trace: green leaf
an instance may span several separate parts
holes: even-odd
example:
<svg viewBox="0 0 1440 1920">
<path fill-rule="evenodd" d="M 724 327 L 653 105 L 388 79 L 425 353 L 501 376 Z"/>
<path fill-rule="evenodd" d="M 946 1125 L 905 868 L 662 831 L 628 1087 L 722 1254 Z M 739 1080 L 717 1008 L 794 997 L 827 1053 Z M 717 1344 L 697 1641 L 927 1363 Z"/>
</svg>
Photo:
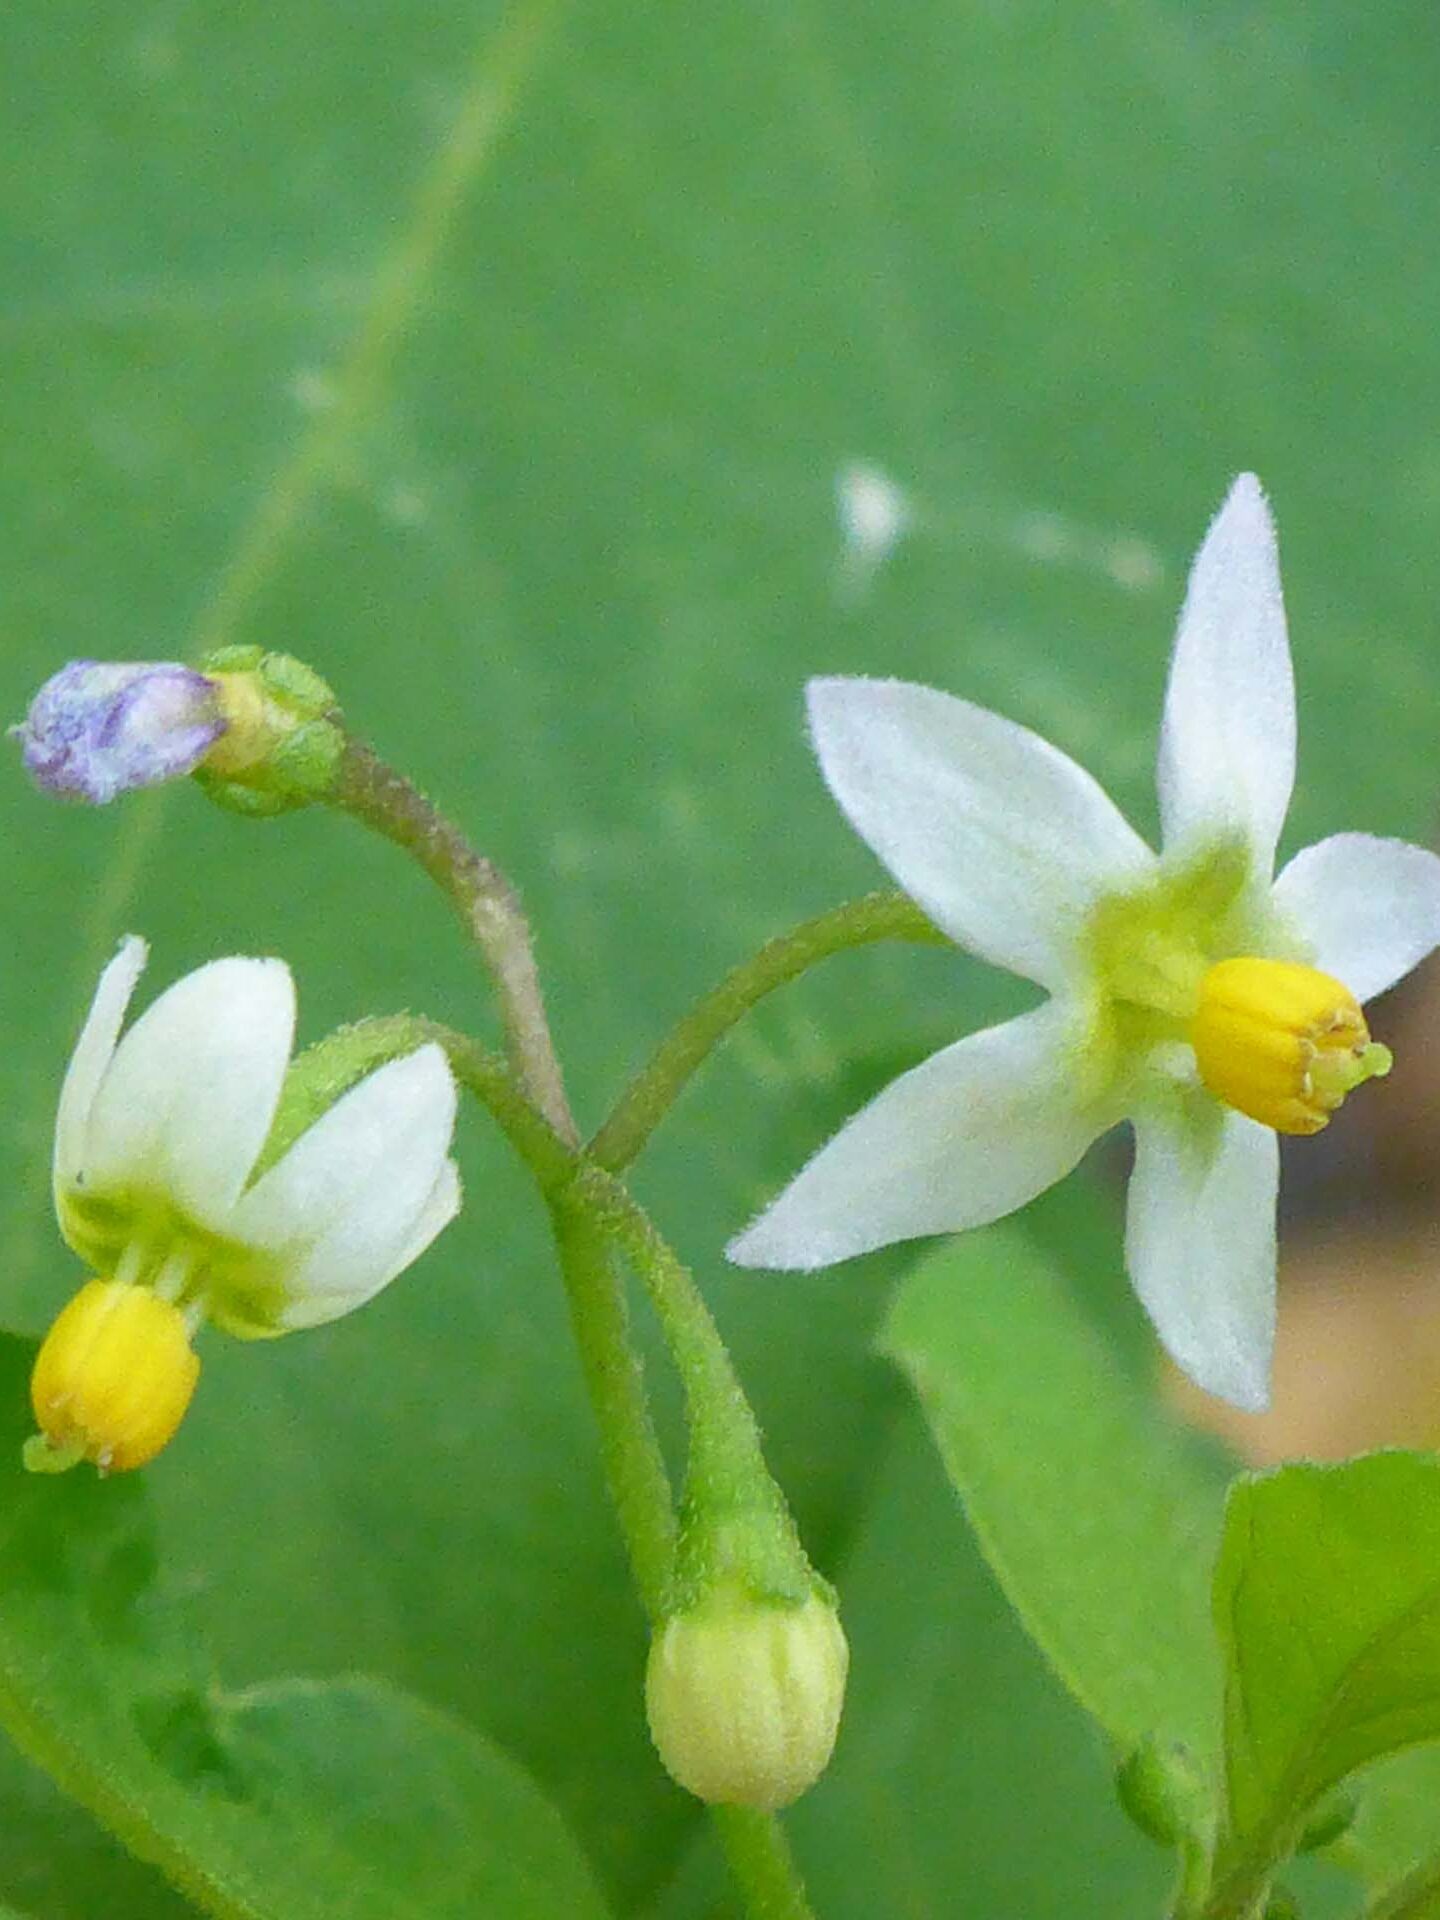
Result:
<svg viewBox="0 0 1440 1920">
<path fill-rule="evenodd" d="M 194 1908 L 169 1888 L 156 1871 L 131 1856 L 76 1803 L 64 1795 L 48 1777 L 0 1737 L 0 1828 L 8 1837 L 0 1856 L 0 1892 L 15 1904 L 39 1920 L 93 1920 L 98 1911 L 107 1920 L 193 1920 Z"/>
<path fill-rule="evenodd" d="M 0 1723 L 138 1854 L 163 1868 L 199 1906 L 225 1920 L 319 1920 L 341 1910 L 361 1920 L 459 1920 L 483 1911 L 546 1920 L 558 1913 L 599 1920 L 607 1910 L 580 1852 L 558 1816 L 519 1767 L 475 1733 L 383 1682 L 361 1679 L 287 1680 L 232 1694 L 214 1683 L 191 1625 L 158 1585 L 153 1530 L 139 1483 L 102 1483 L 86 1469 L 58 1481 L 25 1475 L 18 1463 L 27 1346 L 6 1337 L 0 1350 Z"/>
<path fill-rule="evenodd" d="M 1230 1852 L 1280 1857 L 1308 1808 L 1349 1774 L 1400 1748 L 1440 1738 L 1440 1457 L 1391 1451 L 1336 1466 L 1292 1466 L 1236 1484 L 1230 1498 L 1215 1587 L 1216 1620 L 1227 1663 L 1225 1720 Z"/>
<path fill-rule="evenodd" d="M 1335 1857 L 1363 1879 L 1373 1893 L 1388 1888 L 1434 1854 L 1437 1846 L 1436 1809 L 1440 1804 L 1440 1747 L 1431 1746 L 1409 1750 L 1379 1764 L 1365 1775 L 1361 1788 L 1356 1822 L 1335 1848 Z"/>
<path fill-rule="evenodd" d="M 1118 1364 L 1055 1269 L 1021 1227 L 1003 1226 L 963 1237 L 930 1255 L 901 1289 L 885 1329 L 885 1347 L 911 1378 L 949 1474 L 991 1565 L 1025 1625 L 1071 1691 L 1117 1742 L 1128 1748 L 1152 1733 L 1183 1742 L 1202 1761 L 1216 1751 L 1219 1675 L 1207 1611 L 1209 1572 L 1220 1517 L 1219 1475 Z"/>
</svg>

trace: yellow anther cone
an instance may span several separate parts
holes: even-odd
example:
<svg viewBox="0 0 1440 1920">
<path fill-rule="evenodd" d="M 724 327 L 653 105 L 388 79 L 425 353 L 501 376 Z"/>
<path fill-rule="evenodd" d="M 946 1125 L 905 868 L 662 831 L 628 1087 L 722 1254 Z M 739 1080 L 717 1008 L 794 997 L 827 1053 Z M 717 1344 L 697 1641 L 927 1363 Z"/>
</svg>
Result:
<svg viewBox="0 0 1440 1920">
<path fill-rule="evenodd" d="M 113 1280 L 89 1281 L 60 1313 L 40 1349 L 31 1381 L 32 1406 L 43 1437 L 40 1448 L 27 1453 L 27 1465 L 59 1467 L 85 1458 L 106 1471 L 124 1471 L 147 1464 L 173 1436 L 191 1400 L 201 1370 L 183 1312 L 148 1288 Z"/>
<path fill-rule="evenodd" d="M 1390 1072 L 1390 1050 L 1372 1041 L 1360 1006 L 1343 982 L 1310 967 L 1292 962 L 1237 957 L 1217 964 L 1204 975 L 1191 1032 L 1199 1073 L 1206 1087 L 1227 1105 L 1280 1132 L 1304 1135 L 1322 1131 L 1349 1092 L 1366 1080 Z"/>
</svg>

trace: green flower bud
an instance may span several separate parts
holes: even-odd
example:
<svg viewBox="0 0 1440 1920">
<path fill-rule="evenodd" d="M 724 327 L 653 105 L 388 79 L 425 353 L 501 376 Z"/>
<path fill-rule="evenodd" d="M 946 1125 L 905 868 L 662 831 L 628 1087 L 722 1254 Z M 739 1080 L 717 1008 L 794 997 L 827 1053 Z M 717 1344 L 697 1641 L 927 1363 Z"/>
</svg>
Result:
<svg viewBox="0 0 1440 1920">
<path fill-rule="evenodd" d="M 1211 1802 L 1204 1777 L 1187 1748 L 1149 1735 L 1123 1761 L 1116 1772 L 1116 1791 L 1122 1807 L 1139 1830 L 1160 1845 L 1171 1847 L 1206 1834 L 1211 1818 Z"/>
<path fill-rule="evenodd" d="M 1298 1853 L 1309 1853 L 1327 1847 L 1349 1830 L 1357 1816 L 1359 1803 L 1355 1793 L 1340 1789 L 1312 1811 L 1302 1828 L 1296 1847 Z"/>
<path fill-rule="evenodd" d="M 665 1766 L 676 1781 L 704 1802 L 774 1811 L 790 1804 L 814 1784 L 829 1762 L 839 1727 L 848 1665 L 848 1647 L 835 1607 L 818 1592 L 796 1605 L 757 1600 L 736 1588 L 716 1591 L 696 1606 L 672 1616 L 652 1645 L 645 1682 L 650 1735 Z"/>
<path fill-rule="evenodd" d="M 298 659 L 254 647 L 227 647 L 209 655 L 202 668 L 217 693 L 225 729 L 194 775 L 214 800 L 227 808 L 251 816 L 272 816 L 329 798 L 334 789 L 346 743 L 335 696 L 328 684 Z"/>
</svg>

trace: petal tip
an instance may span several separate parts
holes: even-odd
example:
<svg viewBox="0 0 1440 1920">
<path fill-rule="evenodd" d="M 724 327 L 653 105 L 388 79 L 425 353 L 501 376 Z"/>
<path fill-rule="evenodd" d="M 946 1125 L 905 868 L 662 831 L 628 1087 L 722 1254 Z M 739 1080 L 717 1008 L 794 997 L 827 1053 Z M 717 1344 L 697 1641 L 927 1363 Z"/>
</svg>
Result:
<svg viewBox="0 0 1440 1920">
<path fill-rule="evenodd" d="M 1183 1370 L 1202 1391 L 1249 1415 L 1261 1415 L 1269 1412 L 1272 1402 L 1271 1357 L 1268 1351 L 1261 1357 L 1252 1352 L 1233 1351 L 1224 1355 L 1179 1362 Z"/>
<path fill-rule="evenodd" d="M 1252 471 L 1243 471 L 1235 477 L 1215 518 L 1214 526 L 1259 536 L 1270 542 L 1274 537 L 1274 519 L 1268 496 L 1258 476 Z"/>
<path fill-rule="evenodd" d="M 837 675 L 812 676 L 805 684 L 806 711 L 812 730 L 819 729 L 828 718 L 837 713 L 854 697 L 854 689 L 870 684 L 864 677 Z"/>
<path fill-rule="evenodd" d="M 725 1249 L 725 1258 L 733 1265 L 744 1268 L 774 1271 L 804 1271 L 825 1263 L 796 1257 L 793 1249 L 786 1248 L 770 1227 L 768 1213 L 762 1215 L 729 1242 Z"/>
</svg>

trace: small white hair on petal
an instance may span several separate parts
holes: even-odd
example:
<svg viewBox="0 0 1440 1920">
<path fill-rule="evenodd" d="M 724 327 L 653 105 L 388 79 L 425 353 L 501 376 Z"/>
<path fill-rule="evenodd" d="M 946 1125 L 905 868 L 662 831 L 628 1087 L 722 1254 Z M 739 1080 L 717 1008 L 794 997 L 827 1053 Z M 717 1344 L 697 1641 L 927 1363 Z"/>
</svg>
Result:
<svg viewBox="0 0 1440 1920">
<path fill-rule="evenodd" d="M 1257 866 L 1268 879 L 1294 783 L 1296 748 L 1295 697 L 1274 523 L 1257 476 L 1245 472 L 1235 480 L 1193 563 L 1170 666 L 1162 725 L 1157 774 L 1165 847 L 1219 832 L 1238 832 L 1252 847 Z"/>
<path fill-rule="evenodd" d="M 414 1258 L 446 1222 L 436 1216 L 452 1200 L 458 1207 L 459 1187 L 445 1174 L 458 1102 L 454 1079 L 442 1048 L 432 1043 L 373 1071 L 317 1120 L 261 1178 L 235 1209 L 232 1225 L 237 1238 L 272 1251 L 288 1264 L 286 1325 L 318 1324 L 369 1298 L 408 1264 L 407 1249 L 415 1246 Z M 436 1223 L 422 1245 L 419 1237 L 433 1218 Z"/>
<path fill-rule="evenodd" d="M 982 1225 L 1018 1208 L 1064 1176 L 1116 1114 L 1101 1112 L 1077 1093 L 1067 1049 L 1070 1010 L 1051 1002 L 1011 1021 L 983 1030 L 947 1047 L 889 1084 L 817 1153 L 781 1194 L 726 1250 L 732 1264 L 783 1270 L 812 1270 L 903 1240 Z"/>
<path fill-rule="evenodd" d="M 1126 1265 L 1138 1295 L 1171 1357 L 1198 1386 L 1245 1411 L 1260 1412 L 1268 1408 L 1276 1317 L 1276 1201 L 1280 1166 L 1276 1133 L 1235 1111 L 1217 1117 L 1207 1095 L 1199 1094 L 1135 1116 L 1136 1159 L 1127 1197 Z"/>
<path fill-rule="evenodd" d="M 123 1036 L 97 1090 L 91 1112 L 85 1170 L 94 1189 L 160 1190 L 197 1223 L 221 1226 L 243 1189 L 270 1129 L 288 1065 L 295 1030 L 295 987 L 287 964 L 275 958 L 226 957 L 190 972 L 167 989 Z"/>
<path fill-rule="evenodd" d="M 1286 866 L 1275 883 L 1274 902 L 1310 947 L 1315 965 L 1343 982 L 1362 1004 L 1403 978 L 1440 943 L 1440 857 L 1431 851 L 1402 841 L 1353 832 L 1338 834 L 1304 849 Z"/>
<path fill-rule="evenodd" d="M 71 1185 L 83 1166 L 90 1116 L 97 1093 L 116 1050 L 126 1014 L 136 986 L 149 960 L 148 943 L 139 935 L 128 935 L 121 941 L 117 953 L 103 969 L 87 1017 L 69 1063 L 58 1106 L 52 1169 L 57 1189 Z"/>
<path fill-rule="evenodd" d="M 1093 777 L 1050 742 L 997 714 L 944 692 L 898 680 L 822 676 L 809 682 L 806 694 L 813 744 L 830 791 L 850 822 L 903 887 L 953 940 L 982 957 L 1053 988 L 1073 977 L 1088 913 L 1104 889 L 1141 880 L 1154 868 L 1154 855 Z"/>
</svg>

